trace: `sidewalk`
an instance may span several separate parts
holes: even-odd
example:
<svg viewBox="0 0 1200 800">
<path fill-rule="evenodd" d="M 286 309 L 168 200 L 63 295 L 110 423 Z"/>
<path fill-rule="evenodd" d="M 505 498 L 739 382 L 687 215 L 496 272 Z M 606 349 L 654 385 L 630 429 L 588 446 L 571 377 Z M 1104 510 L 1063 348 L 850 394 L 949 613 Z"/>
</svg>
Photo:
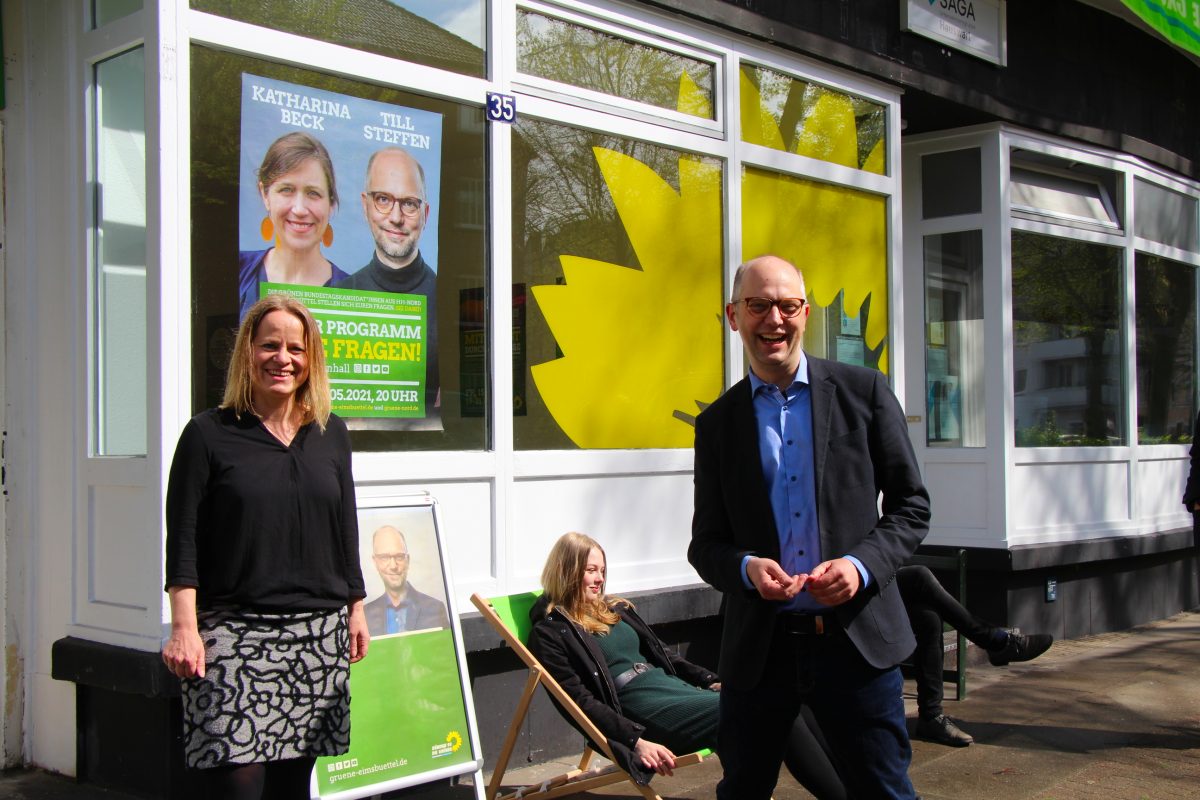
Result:
<svg viewBox="0 0 1200 800">
<path fill-rule="evenodd" d="M 1200 612 L 1191 612 L 1125 632 L 1055 643 L 1053 649 L 1035 661 L 997 669 L 985 664 L 970 669 L 967 700 L 954 702 L 952 686 L 947 685 L 946 709 L 977 742 L 962 750 L 914 740 L 913 782 L 924 800 L 1091 800 L 1165 800 L 1200 797 Z M 129 800 L 129 796 L 78 785 L 71 780 L 39 772 L 0 773 L 0 797 L 16 800 Z M 711 798 L 721 770 L 717 758 L 667 779 L 656 779 L 653 785 L 665 799 Z M 440 787 L 404 796 L 426 800 L 467 800 L 475 795 L 469 787 Z M 569 766 L 553 762 L 509 773 L 516 780 L 534 781 Z M 774 800 L 811 798 L 783 772 Z M 611 789 L 578 796 L 636 798 L 631 790 Z M 914 687 L 910 680 L 905 695 L 910 718 L 915 717 Z"/>
</svg>

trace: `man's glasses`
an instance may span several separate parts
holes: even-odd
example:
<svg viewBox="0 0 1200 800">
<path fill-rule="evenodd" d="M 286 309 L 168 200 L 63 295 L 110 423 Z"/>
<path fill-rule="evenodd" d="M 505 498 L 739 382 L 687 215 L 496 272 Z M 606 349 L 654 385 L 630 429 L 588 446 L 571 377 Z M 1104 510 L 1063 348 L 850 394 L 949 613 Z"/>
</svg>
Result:
<svg viewBox="0 0 1200 800">
<path fill-rule="evenodd" d="M 800 314 L 807 302 L 805 298 L 790 298 L 772 299 L 760 297 L 748 297 L 738 301 L 744 304 L 749 314 L 755 317 L 762 317 L 768 314 L 773 306 L 778 308 L 781 316 L 785 318 L 793 318 Z"/>
<path fill-rule="evenodd" d="M 393 563 L 397 563 L 401 564 L 406 563 L 410 560 L 410 554 L 406 553 L 399 553 L 395 554 L 373 554 L 374 560 L 382 564 Z"/>
<path fill-rule="evenodd" d="M 381 214 L 390 214 L 395 204 L 399 203 L 401 210 L 406 217 L 416 217 L 425 203 L 422 199 L 415 197 L 396 197 L 386 192 L 367 192 L 375 209 Z"/>
</svg>

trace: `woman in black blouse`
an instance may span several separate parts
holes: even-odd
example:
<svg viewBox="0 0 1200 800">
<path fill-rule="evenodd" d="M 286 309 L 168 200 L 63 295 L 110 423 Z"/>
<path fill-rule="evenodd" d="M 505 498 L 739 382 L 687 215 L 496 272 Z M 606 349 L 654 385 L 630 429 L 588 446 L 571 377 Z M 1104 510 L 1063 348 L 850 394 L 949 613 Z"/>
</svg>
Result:
<svg viewBox="0 0 1200 800">
<path fill-rule="evenodd" d="M 363 608 L 365 589 L 359 560 L 357 521 L 349 439 L 345 423 L 330 412 L 330 394 L 319 330 L 305 305 L 281 295 L 272 295 L 256 303 L 244 317 L 232 355 L 223 403 L 194 417 L 183 429 L 171 468 L 167 494 L 166 588 L 170 596 L 172 630 L 162 654 L 167 667 L 183 680 L 184 746 L 187 766 L 202 769 L 209 798 L 308 798 L 310 773 L 316 756 L 343 754 L 349 746 L 349 664 L 366 656 L 369 639 Z"/>
</svg>

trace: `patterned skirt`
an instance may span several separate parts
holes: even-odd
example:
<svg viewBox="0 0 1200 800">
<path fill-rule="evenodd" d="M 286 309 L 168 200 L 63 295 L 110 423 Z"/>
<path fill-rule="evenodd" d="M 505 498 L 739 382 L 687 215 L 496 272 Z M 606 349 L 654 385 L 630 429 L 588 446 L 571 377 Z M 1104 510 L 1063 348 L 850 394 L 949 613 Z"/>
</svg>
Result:
<svg viewBox="0 0 1200 800">
<path fill-rule="evenodd" d="M 349 645 L 346 609 L 288 614 L 270 614 L 242 611 L 202 611 L 198 613 L 199 632 L 206 650 L 206 676 L 182 680 L 184 745 L 187 767 L 201 768 L 340 754 L 348 751 L 350 736 Z"/>
</svg>

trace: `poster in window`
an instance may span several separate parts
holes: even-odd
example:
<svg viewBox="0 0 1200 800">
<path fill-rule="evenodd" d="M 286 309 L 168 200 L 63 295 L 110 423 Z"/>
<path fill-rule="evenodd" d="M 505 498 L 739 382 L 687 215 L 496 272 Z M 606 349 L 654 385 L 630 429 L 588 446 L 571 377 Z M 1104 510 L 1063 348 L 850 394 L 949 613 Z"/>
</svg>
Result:
<svg viewBox="0 0 1200 800">
<path fill-rule="evenodd" d="M 437 328 L 438 203 L 441 173 L 442 115 L 242 73 L 239 197 L 239 319 L 257 300 L 273 290 L 291 294 L 308 304 L 320 327 L 328 363 L 334 410 L 355 429 L 441 429 Z"/>
</svg>

